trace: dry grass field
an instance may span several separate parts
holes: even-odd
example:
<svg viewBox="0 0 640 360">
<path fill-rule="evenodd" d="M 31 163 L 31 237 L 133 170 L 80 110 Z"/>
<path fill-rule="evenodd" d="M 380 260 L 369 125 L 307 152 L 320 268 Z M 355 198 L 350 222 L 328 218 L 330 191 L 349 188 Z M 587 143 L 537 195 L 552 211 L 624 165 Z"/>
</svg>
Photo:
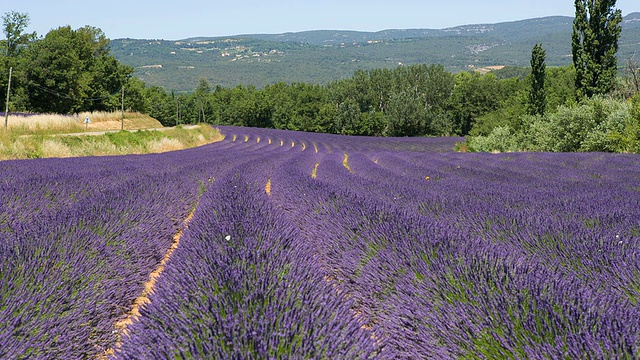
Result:
<svg viewBox="0 0 640 360">
<path fill-rule="evenodd" d="M 0 127 L 0 160 L 38 158 L 92 156 L 157 153 L 178 150 L 202 145 L 223 139 L 218 131 L 207 125 L 167 128 L 163 128 L 160 122 L 146 115 L 138 113 L 125 113 L 124 124 L 125 131 L 120 131 L 123 124 L 121 112 L 97 112 L 72 115 L 43 114 L 26 116 L 9 115 L 7 128 Z M 83 123 L 88 116 L 90 120 L 89 124 Z"/>
<path fill-rule="evenodd" d="M 120 130 L 122 125 L 122 114 L 119 112 L 85 112 L 73 115 L 45 114 L 41 114 L 25 116 L 19 115 L 12 115 L 8 116 L 7 131 L 30 133 L 71 133 L 87 131 L 97 131 Z M 138 113 L 126 112 L 124 120 L 124 128 L 128 130 L 134 130 L 156 128 L 162 128 L 160 122 L 147 115 Z M 84 123 L 87 116 L 91 120 L 87 127 Z"/>
</svg>

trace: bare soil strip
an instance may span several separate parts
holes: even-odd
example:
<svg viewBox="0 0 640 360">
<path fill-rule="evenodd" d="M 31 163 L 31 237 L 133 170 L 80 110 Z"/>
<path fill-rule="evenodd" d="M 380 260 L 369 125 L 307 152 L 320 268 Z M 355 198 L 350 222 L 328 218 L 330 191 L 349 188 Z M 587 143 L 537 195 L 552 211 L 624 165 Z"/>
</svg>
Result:
<svg viewBox="0 0 640 360">
<path fill-rule="evenodd" d="M 349 165 L 348 160 L 348 155 L 345 151 L 344 153 L 343 165 L 349 172 L 353 172 Z"/>
<path fill-rule="evenodd" d="M 115 344 L 113 348 L 107 349 L 102 356 L 98 357 L 101 359 L 106 359 L 110 356 L 114 355 L 116 350 L 120 348 L 122 344 L 122 337 L 128 334 L 127 327 L 140 317 L 140 308 L 151 301 L 149 297 L 154 291 L 157 280 L 164 270 L 166 265 L 173 253 L 178 247 L 184 230 L 195 213 L 195 209 L 191 211 L 191 212 L 183 222 L 182 228 L 174 235 L 172 244 L 167 250 L 163 258 L 157 268 L 149 275 L 149 280 L 144 284 L 144 289 L 138 298 L 134 300 L 132 307 L 125 318 L 115 323 L 114 328 L 120 335 L 120 340 Z"/>
<path fill-rule="evenodd" d="M 270 177 L 267 181 L 266 185 L 265 186 L 265 191 L 268 196 L 271 196 L 271 181 Z"/>
</svg>

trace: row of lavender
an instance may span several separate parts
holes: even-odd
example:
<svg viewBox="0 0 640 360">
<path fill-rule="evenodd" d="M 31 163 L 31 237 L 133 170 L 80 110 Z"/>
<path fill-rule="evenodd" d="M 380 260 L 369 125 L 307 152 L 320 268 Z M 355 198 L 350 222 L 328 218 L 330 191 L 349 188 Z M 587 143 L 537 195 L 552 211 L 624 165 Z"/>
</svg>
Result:
<svg viewBox="0 0 640 360">
<path fill-rule="evenodd" d="M 384 179 L 372 169 L 379 165 L 350 163 L 351 172 L 346 171 L 337 159 L 319 167 L 316 178 L 326 188 L 309 195 L 309 183 L 299 187 L 314 200 L 310 203 L 299 201 L 299 206 L 309 206 L 297 214 L 298 219 L 308 218 L 300 227 L 312 231 L 308 237 L 330 239 L 319 247 L 337 279 L 362 305 L 362 311 L 389 342 L 389 352 L 398 351 L 398 357 L 453 357 L 483 354 L 488 357 L 613 357 L 638 353 L 639 309 L 638 198 L 632 184 L 638 182 L 637 164 L 628 161 L 609 181 L 596 181 L 593 177 L 598 174 L 612 175 L 612 167 L 589 164 L 587 173 L 570 169 L 569 179 L 546 179 L 547 173 L 535 174 L 532 164 L 524 158 L 512 161 L 494 157 L 483 156 L 474 160 L 471 168 L 453 166 L 450 175 L 440 173 L 437 181 L 416 167 L 406 173 L 420 173 L 413 180 L 389 174 Z M 282 203 L 290 204 L 300 198 L 286 189 Z M 399 174 L 403 158 L 387 163 Z M 453 165 L 457 159 L 471 160 L 463 155 L 450 155 L 446 162 Z M 553 166 L 571 159 L 569 154 L 546 164 Z M 481 174 L 476 169 L 492 168 L 492 172 Z"/>
<path fill-rule="evenodd" d="M 115 349 L 117 356 L 127 358 L 163 358 L 171 355 L 219 357 L 332 357 L 336 356 L 367 357 L 375 353 L 376 344 L 351 311 L 350 302 L 335 292 L 323 278 L 305 244 L 296 242 L 296 230 L 265 202 L 264 176 L 245 178 L 246 169 L 272 171 L 273 163 L 268 159 L 285 159 L 287 147 L 269 147 L 267 142 L 239 146 L 230 140 L 206 147 L 163 155 L 63 160 L 16 161 L 3 163 L 2 208 L 0 212 L 3 240 L 1 245 L 3 305 L 0 314 L 0 355 L 4 358 L 85 358 L 104 355 L 106 349 Z M 180 247 L 159 283 L 157 293 L 161 294 L 144 313 L 142 320 L 128 330 L 130 336 L 121 338 L 115 325 L 131 308 L 134 298 L 142 293 L 143 282 L 156 267 L 189 209 L 204 191 L 205 195 Z M 216 234 L 222 244 L 205 241 Z M 172 331 L 167 326 L 173 321 L 178 325 Z M 122 347 L 117 346 L 120 339 L 126 339 Z M 237 220 L 252 219 L 239 225 Z M 163 305 L 170 309 L 163 314 Z M 158 343 L 163 336 L 169 340 Z M 264 214 L 270 215 L 256 222 Z"/>
<path fill-rule="evenodd" d="M 150 272 L 156 268 L 184 219 L 197 200 L 198 181 L 206 175 L 190 166 L 188 176 L 184 176 L 186 167 L 178 157 L 157 155 L 146 157 L 141 156 L 17 161 L 0 161 L 0 359 L 36 358 L 53 359 L 94 357 L 114 346 L 119 336 L 113 324 L 125 317 L 136 297 L 140 295 Z"/>
<path fill-rule="evenodd" d="M 237 359 L 312 358 L 369 358 L 376 353 L 376 345 L 369 331 L 363 329 L 351 310 L 351 302 L 339 295 L 323 277 L 314 256 L 295 228 L 282 213 L 272 207 L 265 192 L 252 177 L 247 178 L 246 170 L 267 160 L 263 157 L 247 163 L 230 175 L 215 181 L 208 188 L 166 271 L 140 320 L 130 328 L 131 334 L 116 357 L 126 359 L 195 358 Z"/>
<path fill-rule="evenodd" d="M 141 319 L 129 328 L 129 335 L 115 354 L 115 358 L 129 359 L 162 358 L 371 358 L 379 349 L 379 345 L 353 312 L 351 301 L 338 293 L 324 277 L 314 254 L 284 213 L 271 205 L 265 187 L 276 168 L 299 152 L 300 147 L 280 145 L 280 140 L 273 138 L 262 141 L 235 138 L 228 134 L 226 141 L 200 149 L 216 159 L 216 172 L 208 184 L 191 221 L 157 285 L 149 306 L 143 308 Z"/>
<path fill-rule="evenodd" d="M 15 237 L 22 232 L 44 234 L 11 242 L 0 250 L 14 258 L 13 274 L 26 267 L 34 274 L 46 270 L 49 257 L 73 257 L 73 274 L 82 280 L 105 271 L 128 282 L 108 285 L 100 276 L 75 282 L 76 293 L 65 287 L 28 288 L 21 292 L 4 291 L 16 282 L 5 281 L 0 313 L 0 354 L 18 358 L 26 344 L 32 349 L 48 346 L 34 357 L 66 357 L 113 345 L 118 334 L 106 333 L 126 310 L 110 313 L 103 310 L 115 297 L 139 291 L 144 277 L 167 245 L 166 236 L 177 228 L 175 220 L 169 232 L 156 234 L 159 243 L 142 246 L 153 254 L 130 248 L 118 254 L 121 268 L 112 270 L 112 254 L 103 250 L 98 256 L 82 256 L 85 237 L 68 237 L 46 225 L 71 223 L 99 235 L 88 247 L 100 248 L 122 233 L 127 244 L 152 243 L 142 226 L 170 211 L 172 218 L 181 219 L 198 194 L 204 192 L 193 218 L 141 318 L 130 329 L 116 358 L 212 357 L 217 358 L 335 358 L 568 357 L 614 358 L 639 356 L 640 281 L 639 218 L 640 164 L 636 156 L 591 154 L 527 154 L 479 155 L 451 153 L 455 139 L 377 139 L 227 127 L 225 141 L 200 148 L 163 155 L 82 160 L 0 163 L 4 164 L 37 164 L 22 172 L 14 166 L 3 172 L 17 178 L 43 178 L 30 192 L 2 183 L 3 202 L 13 201 L 0 211 L 0 230 Z M 125 208 L 131 216 L 143 216 L 140 223 L 121 222 L 78 214 Z M 30 296 L 45 300 L 23 315 L 4 306 Z M 68 313 L 67 320 L 78 317 L 79 323 L 53 325 L 65 336 L 51 337 L 51 319 Z M 9 251 L 18 244 L 37 255 L 32 262 Z M 131 190 L 143 195 L 129 202 L 115 195 Z M 60 299 L 65 306 L 44 308 L 50 299 Z M 41 199 L 49 199 L 30 215 L 24 213 Z M 90 186 L 93 172 L 109 179 Z M 94 304 L 102 314 L 88 310 L 87 304 Z M 88 329 L 90 336 L 70 336 Z M 59 167 L 69 175 L 53 176 Z M 164 171 L 161 182 L 149 181 Z M 33 239 L 57 239 L 43 244 Z M 2 325 L 18 323 L 5 332 Z M 114 290 L 104 295 L 104 284 Z M 100 201 L 90 201 L 106 191 Z M 36 326 L 23 326 L 25 319 Z"/>
<path fill-rule="evenodd" d="M 282 134 L 243 129 L 226 130 L 247 142 L 260 136 L 278 139 L 275 146 L 300 146 L 299 151 L 274 165 L 277 169 L 270 174 L 272 201 L 299 229 L 304 241 L 313 249 L 326 276 L 354 301 L 354 310 L 374 333 L 385 349 L 378 356 L 394 358 L 479 356 L 494 357 L 594 357 L 599 358 L 638 357 L 640 349 L 640 216 L 640 159 L 632 155 L 580 154 L 529 154 L 473 155 L 439 151 L 433 138 L 431 147 L 405 143 L 401 152 L 392 151 L 393 145 L 377 139 L 342 138 L 315 134 Z M 308 152 L 310 143 L 319 151 Z"/>
<path fill-rule="evenodd" d="M 13 112 L 9 112 L 8 115 L 11 116 L 19 116 L 26 117 L 36 115 L 36 114 L 29 113 Z M 0 118 L 1 116 L 3 118 L 7 116 L 7 113 L 5 112 L 0 112 Z"/>
</svg>

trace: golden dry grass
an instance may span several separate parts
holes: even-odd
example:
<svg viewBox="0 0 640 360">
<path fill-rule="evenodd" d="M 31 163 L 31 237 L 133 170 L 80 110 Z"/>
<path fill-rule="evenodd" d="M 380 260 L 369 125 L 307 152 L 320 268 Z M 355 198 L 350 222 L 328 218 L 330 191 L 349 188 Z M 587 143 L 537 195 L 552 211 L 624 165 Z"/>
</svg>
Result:
<svg viewBox="0 0 640 360">
<path fill-rule="evenodd" d="M 179 150 L 184 148 L 184 144 L 177 139 L 169 138 L 162 138 L 162 139 L 151 141 L 147 146 L 149 153 L 158 153 L 172 151 Z"/>
<path fill-rule="evenodd" d="M 11 115 L 8 117 L 7 130 L 11 132 L 19 132 L 24 134 L 43 133 L 67 133 L 82 132 L 86 130 L 93 131 L 120 130 L 122 125 L 122 113 L 118 112 L 84 112 L 78 114 L 70 115 L 48 114 L 41 114 L 29 116 L 21 116 Z M 160 122 L 147 115 L 134 112 L 125 112 L 124 125 L 124 129 L 131 130 L 157 128 L 162 128 Z M 87 116 L 90 120 L 90 124 L 85 126 L 84 121 Z"/>
<path fill-rule="evenodd" d="M 77 128 L 70 117 L 41 115 L 28 122 L 14 122 L 14 127 L 7 130 L 0 128 L 0 160 L 36 158 L 95 156 L 157 153 L 178 150 L 199 146 L 220 140 L 224 138 L 217 130 L 206 124 L 192 127 L 162 128 L 158 121 L 148 116 L 139 114 L 138 116 L 129 116 L 131 127 L 142 128 L 151 128 L 153 130 L 119 131 L 91 136 L 85 136 L 84 127 Z M 94 114 L 95 122 L 89 125 L 89 131 L 120 130 L 120 121 L 107 114 Z M 90 128 L 93 124 L 101 130 Z M 128 124 L 125 120 L 125 130 Z"/>
<path fill-rule="evenodd" d="M 43 140 L 42 148 L 46 150 L 43 157 L 71 157 L 75 156 L 75 155 L 70 146 L 56 141 L 51 139 Z"/>
</svg>

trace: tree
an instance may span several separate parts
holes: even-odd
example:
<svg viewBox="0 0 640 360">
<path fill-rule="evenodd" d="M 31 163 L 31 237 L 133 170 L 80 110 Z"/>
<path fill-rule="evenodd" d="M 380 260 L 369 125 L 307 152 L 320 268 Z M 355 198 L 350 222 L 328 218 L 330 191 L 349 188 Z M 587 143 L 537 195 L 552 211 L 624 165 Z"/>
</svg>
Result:
<svg viewBox="0 0 640 360">
<path fill-rule="evenodd" d="M 531 85 L 529 89 L 528 104 L 528 111 L 530 115 L 543 115 L 546 108 L 546 94 L 545 89 L 546 67 L 545 61 L 546 57 L 546 51 L 543 49 L 541 44 L 536 44 L 532 50 L 531 65 Z"/>
<path fill-rule="evenodd" d="M 176 111 L 177 105 L 175 97 L 170 95 L 162 88 L 158 86 L 153 86 L 144 88 L 145 107 L 144 111 L 152 117 L 160 121 L 163 126 L 172 126 L 176 124 Z"/>
<path fill-rule="evenodd" d="M 454 128 L 458 135 L 468 135 L 470 130 L 474 126 L 477 119 L 486 114 L 499 108 L 501 98 L 499 82 L 494 74 L 490 73 L 483 75 L 476 72 L 462 72 L 455 75 L 455 84 L 449 102 L 449 111 L 455 126 Z"/>
<path fill-rule="evenodd" d="M 423 136 L 427 131 L 427 112 L 421 101 L 419 94 L 414 86 L 394 92 L 391 97 L 386 115 L 387 122 L 387 126 L 384 132 L 386 136 Z"/>
<path fill-rule="evenodd" d="M 15 57 L 18 53 L 20 46 L 26 45 L 30 42 L 35 40 L 37 36 L 35 32 L 31 33 L 24 33 L 24 30 L 28 27 L 30 20 L 28 14 L 12 11 L 6 13 L 2 16 L 3 22 L 3 31 L 6 37 L 6 56 L 11 57 Z"/>
<path fill-rule="evenodd" d="M 627 89 L 630 93 L 632 95 L 640 94 L 640 66 L 631 59 L 627 59 L 626 74 L 627 72 L 626 81 Z"/>
<path fill-rule="evenodd" d="M 565 66 L 563 67 L 551 67 L 546 69 L 545 90 L 547 105 L 547 111 L 555 111 L 559 106 L 566 105 L 570 105 L 576 103 L 576 91 L 575 87 L 576 83 L 575 78 L 575 67 L 571 66 Z"/>
<path fill-rule="evenodd" d="M 208 108 L 208 98 L 211 91 L 211 86 L 205 78 L 201 78 L 195 91 L 194 95 L 197 99 L 198 113 L 198 122 L 206 122 L 206 115 Z"/>
<path fill-rule="evenodd" d="M 371 101 L 376 111 L 384 114 L 387 110 L 387 107 L 389 103 L 391 90 L 391 85 L 393 74 L 392 70 L 384 68 L 380 69 L 373 69 L 369 71 L 369 82 Z"/>
<path fill-rule="evenodd" d="M 23 48 L 36 39 L 36 33 L 23 33 L 29 24 L 29 18 L 27 14 L 15 12 L 7 12 L 2 16 L 3 24 L 3 29 L 6 39 L 0 41 L 0 54 L 5 55 L 0 57 L 0 101 L 1 107 L 4 111 L 6 105 L 5 103 L 9 69 L 13 68 L 11 96 L 11 108 L 15 109 L 24 109 L 27 97 L 22 86 L 23 68 L 20 64 L 21 59 L 20 54 Z"/>
<path fill-rule="evenodd" d="M 87 26 L 76 31 L 67 26 L 51 31 L 43 38 L 33 42 L 24 53 L 25 87 L 29 95 L 30 109 L 37 112 L 67 113 L 98 110 L 113 110 L 119 108 L 121 101 L 121 90 L 133 72 L 133 68 L 120 64 L 109 52 L 108 46 L 109 42 L 100 29 Z"/>
<path fill-rule="evenodd" d="M 575 17 L 573 26 L 572 43 L 572 49 L 573 61 L 576 72 L 576 89 L 578 97 L 592 97 L 593 95 L 609 93 L 614 87 L 617 69 L 616 53 L 618 49 L 618 42 L 621 32 L 622 15 L 620 10 L 615 10 L 616 0 L 575 0 Z"/>
</svg>

